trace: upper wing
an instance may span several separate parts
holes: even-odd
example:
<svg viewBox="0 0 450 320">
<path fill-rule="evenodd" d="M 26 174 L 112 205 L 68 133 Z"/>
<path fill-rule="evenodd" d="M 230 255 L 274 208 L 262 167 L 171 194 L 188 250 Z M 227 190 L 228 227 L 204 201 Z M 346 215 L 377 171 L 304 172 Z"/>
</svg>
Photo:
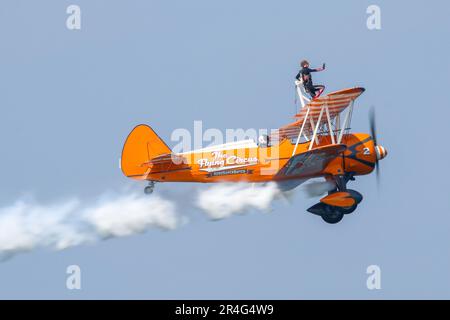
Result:
<svg viewBox="0 0 450 320">
<path fill-rule="evenodd" d="M 346 145 L 342 144 L 337 145 L 330 145 L 313 149 L 309 151 L 295 155 L 282 167 L 276 175 L 278 177 L 291 177 L 295 176 L 299 178 L 304 177 L 309 177 L 314 176 L 322 172 L 331 160 L 332 160 L 341 154 L 346 150 Z"/>
<path fill-rule="evenodd" d="M 295 115 L 296 121 L 280 128 L 273 135 L 272 140 L 282 140 L 282 138 L 292 139 L 296 138 L 305 119 L 309 108 L 309 113 L 308 117 L 314 121 L 316 125 L 322 108 L 326 105 L 328 108 L 331 121 L 341 112 L 349 106 L 351 102 L 360 96 L 365 90 L 364 88 L 356 87 L 357 88 L 346 89 L 327 94 L 327 95 L 311 101 Z M 311 134 L 313 130 L 310 121 L 306 121 L 303 132 Z M 327 117 L 322 115 L 321 124 L 327 122 Z"/>
</svg>

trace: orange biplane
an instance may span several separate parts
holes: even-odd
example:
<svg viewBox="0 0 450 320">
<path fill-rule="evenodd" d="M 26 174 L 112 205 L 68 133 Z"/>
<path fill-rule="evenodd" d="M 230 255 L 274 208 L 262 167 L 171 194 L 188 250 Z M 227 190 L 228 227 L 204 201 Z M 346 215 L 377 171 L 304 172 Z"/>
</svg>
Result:
<svg viewBox="0 0 450 320">
<path fill-rule="evenodd" d="M 295 121 L 276 130 L 271 135 L 259 140 L 259 145 L 252 139 L 228 143 L 182 153 L 174 153 L 148 125 L 139 125 L 132 130 L 124 144 L 121 160 L 121 168 L 126 177 L 135 179 L 149 181 L 144 193 L 151 193 L 156 182 L 199 182 L 206 183 L 229 182 L 275 182 L 281 190 L 289 190 L 309 179 L 322 177 L 334 187 L 315 205 L 309 208 L 309 212 L 321 216 L 327 223 L 337 223 L 346 215 L 354 211 L 363 198 L 359 192 L 347 188 L 347 183 L 356 176 L 369 174 L 376 168 L 378 174 L 378 162 L 387 155 L 386 149 L 377 144 L 373 112 L 371 119 L 371 134 L 361 133 L 350 133 L 350 124 L 355 100 L 365 91 L 364 87 L 340 90 L 312 100 L 307 98 L 302 88 L 302 84 L 297 81 L 296 85 L 302 108 L 295 116 Z"/>
</svg>

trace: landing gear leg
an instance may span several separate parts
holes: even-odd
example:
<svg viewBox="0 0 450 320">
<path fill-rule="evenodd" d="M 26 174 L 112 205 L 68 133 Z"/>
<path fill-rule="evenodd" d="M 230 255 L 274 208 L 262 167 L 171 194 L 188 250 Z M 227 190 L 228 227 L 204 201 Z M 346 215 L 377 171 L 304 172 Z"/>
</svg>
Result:
<svg viewBox="0 0 450 320">
<path fill-rule="evenodd" d="M 149 185 L 144 188 L 144 193 L 148 195 L 152 194 L 154 190 L 155 182 L 153 181 L 149 181 Z"/>
<path fill-rule="evenodd" d="M 348 181 L 354 181 L 355 179 L 352 175 L 346 174 L 345 175 L 333 176 L 333 179 L 336 184 L 336 187 L 338 191 L 347 191 L 347 185 Z"/>
<path fill-rule="evenodd" d="M 363 196 L 358 192 L 354 190 L 350 189 L 347 189 L 347 184 L 349 181 L 353 181 L 356 179 L 350 174 L 346 174 L 344 175 L 338 176 L 334 176 L 333 179 L 335 181 L 336 185 L 336 189 L 331 192 L 332 193 L 337 191 L 342 192 L 346 192 L 348 193 L 355 199 L 356 203 L 352 207 L 346 208 L 340 208 L 340 211 L 344 214 L 349 214 L 355 211 L 357 207 L 358 204 L 363 200 Z"/>
</svg>

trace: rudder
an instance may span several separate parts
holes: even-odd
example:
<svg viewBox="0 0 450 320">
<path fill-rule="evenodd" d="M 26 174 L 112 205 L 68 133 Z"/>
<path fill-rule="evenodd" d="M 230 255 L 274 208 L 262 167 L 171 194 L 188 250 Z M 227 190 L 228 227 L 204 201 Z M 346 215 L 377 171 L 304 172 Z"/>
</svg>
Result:
<svg viewBox="0 0 450 320">
<path fill-rule="evenodd" d="M 126 140 L 122 151 L 121 164 L 121 169 L 125 176 L 138 178 L 143 176 L 147 172 L 148 168 L 143 164 L 160 155 L 165 154 L 170 154 L 171 150 L 157 134 L 153 130 L 150 126 L 142 124 L 137 126 L 131 131 Z"/>
</svg>

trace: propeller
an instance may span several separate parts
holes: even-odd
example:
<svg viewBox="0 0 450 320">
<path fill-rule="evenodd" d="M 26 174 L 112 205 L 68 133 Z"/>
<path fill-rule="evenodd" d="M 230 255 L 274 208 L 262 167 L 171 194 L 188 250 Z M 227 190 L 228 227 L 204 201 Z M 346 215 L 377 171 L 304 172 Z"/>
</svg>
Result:
<svg viewBox="0 0 450 320">
<path fill-rule="evenodd" d="M 369 113 L 369 119 L 371 135 L 374 143 L 374 147 L 376 155 L 375 160 L 375 168 L 378 186 L 379 186 L 380 176 L 380 170 L 379 161 L 386 157 L 387 155 L 387 151 L 383 146 L 379 145 L 377 141 L 376 124 L 376 119 L 374 107 L 372 106 Z"/>
<path fill-rule="evenodd" d="M 369 117 L 370 129 L 371 135 L 373 139 L 375 148 L 377 148 L 378 144 L 377 143 L 376 126 L 376 122 L 375 109 L 373 105 L 370 109 Z M 375 168 L 376 172 L 377 182 L 379 184 L 380 175 L 379 162 L 379 158 L 378 153 L 376 159 L 375 164 Z"/>
</svg>

